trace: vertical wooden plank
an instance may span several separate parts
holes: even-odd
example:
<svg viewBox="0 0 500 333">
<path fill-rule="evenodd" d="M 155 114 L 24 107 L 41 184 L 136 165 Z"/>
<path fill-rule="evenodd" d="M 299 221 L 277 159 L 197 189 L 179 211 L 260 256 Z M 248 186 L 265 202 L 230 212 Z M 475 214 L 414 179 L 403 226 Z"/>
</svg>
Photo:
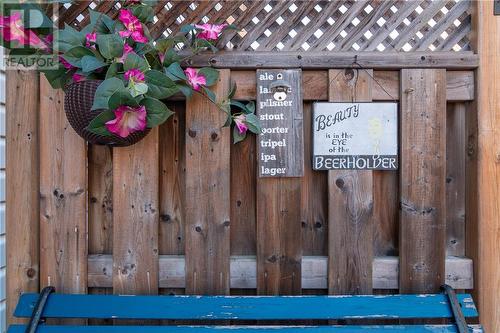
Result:
<svg viewBox="0 0 500 333">
<path fill-rule="evenodd" d="M 112 254 L 113 241 L 113 216 L 112 187 L 113 183 L 112 172 L 112 148 L 107 146 L 89 145 L 88 150 L 88 186 L 89 198 L 88 221 L 88 228 L 89 232 L 88 239 L 88 250 L 89 254 Z M 88 294 L 112 294 L 112 288 L 88 288 Z M 112 320 L 89 320 L 89 324 L 94 325 L 101 325 L 112 324 Z"/>
<path fill-rule="evenodd" d="M 373 195 L 374 205 L 373 209 L 374 223 L 374 256 L 398 256 L 399 218 L 399 171 L 373 171 Z"/>
<path fill-rule="evenodd" d="M 230 152 L 231 137 L 229 128 L 221 128 L 225 121 L 225 114 L 204 97 L 195 96 L 186 102 L 186 221 L 185 225 L 186 241 L 186 294 L 228 294 L 230 286 L 229 266 L 230 246 Z M 212 89 L 220 99 L 229 92 L 230 70 L 221 70 L 218 84 Z"/>
<path fill-rule="evenodd" d="M 328 218 L 329 238 L 328 288 L 330 294 L 372 294 L 373 229 L 373 170 L 333 170 L 328 172 L 328 186 L 329 214 Z M 372 70 L 329 70 L 329 101 L 341 102 L 366 101 L 372 101 Z"/>
<path fill-rule="evenodd" d="M 479 309 L 482 323 L 486 332 L 496 332 L 500 330 L 500 276 L 500 200 L 500 162 L 500 60 L 500 16 L 493 16 L 494 1 L 478 1 L 474 5 L 477 11 L 473 18 L 475 31 L 472 36 L 477 39 L 476 50 L 480 57 L 477 75 L 478 139 L 478 225 L 476 243 L 477 251 L 476 263 L 479 269 L 477 284 L 479 289 Z"/>
<path fill-rule="evenodd" d="M 138 143 L 129 147 L 113 149 L 113 290 L 115 294 L 158 294 L 158 236 L 159 204 L 158 194 L 159 178 L 159 148 L 158 127 L 151 130 L 147 137 Z"/>
<path fill-rule="evenodd" d="M 303 248 L 303 255 L 317 255 L 326 256 L 328 252 L 328 191 L 327 172 L 314 171 L 312 167 L 312 103 L 304 103 L 304 176 L 302 177 L 301 202 L 302 250 Z"/>
<path fill-rule="evenodd" d="M 256 141 L 250 138 L 231 146 L 231 238 L 231 255 L 256 255 L 256 176 L 257 172 L 256 167 Z"/>
<path fill-rule="evenodd" d="M 445 247 L 446 237 L 445 224 L 446 197 L 445 188 L 446 166 L 446 69 L 402 69 L 401 75 L 401 146 L 400 195 L 401 199 L 400 234 L 400 292 L 405 293 L 423 293 L 436 292 L 445 280 Z"/>
<path fill-rule="evenodd" d="M 106 146 L 90 145 L 88 151 L 89 205 L 88 220 L 89 218 L 89 238 L 88 242 L 89 250 L 89 254 L 112 254 L 113 244 L 113 177 L 112 148 Z"/>
<path fill-rule="evenodd" d="M 301 235 L 301 178 L 257 178 L 257 293 L 261 295 L 274 295 L 281 294 L 288 295 L 301 293 L 301 260 L 302 256 Z"/>
<path fill-rule="evenodd" d="M 7 124 L 6 139 L 6 232 L 8 236 L 7 241 L 7 280 L 6 284 L 7 298 L 7 325 L 25 322 L 12 316 L 20 294 L 26 292 L 37 292 L 39 287 L 39 143 L 38 121 L 39 113 L 39 75 L 34 71 L 8 70 L 6 74 L 6 120 Z"/>
<path fill-rule="evenodd" d="M 466 197 L 465 184 L 466 152 L 466 107 L 465 103 L 449 103 L 447 107 L 446 132 L 446 201 L 446 232 L 447 236 L 446 247 L 446 254 L 453 256 L 465 256 L 465 195 Z"/>
<path fill-rule="evenodd" d="M 172 118 L 163 124 L 160 128 L 160 186 L 160 215 L 159 238 L 159 245 L 160 255 L 179 255 L 184 254 L 185 240 L 184 234 L 185 212 L 185 102 L 175 102 L 168 105 L 175 113 Z"/>
<path fill-rule="evenodd" d="M 52 89 L 46 79 L 42 77 L 40 83 L 40 168 L 40 284 L 42 288 L 48 285 L 54 286 L 59 293 L 87 293 L 87 287 L 87 173 L 87 155 L 86 142 L 77 135 L 68 123 L 64 112 L 63 103 L 64 95 L 62 91 Z"/>
</svg>

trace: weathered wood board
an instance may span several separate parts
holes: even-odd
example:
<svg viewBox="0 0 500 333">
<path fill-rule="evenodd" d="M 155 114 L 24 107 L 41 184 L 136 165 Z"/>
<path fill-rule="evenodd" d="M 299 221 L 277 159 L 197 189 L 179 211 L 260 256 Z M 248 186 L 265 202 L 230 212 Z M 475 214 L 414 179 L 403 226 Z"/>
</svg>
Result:
<svg viewBox="0 0 500 333">
<path fill-rule="evenodd" d="M 402 69 L 401 74 L 401 143 L 400 198 L 401 202 L 400 219 L 400 292 L 405 293 L 425 293 L 436 292 L 444 282 L 446 230 L 446 194 L 445 189 L 446 167 L 446 69 Z"/>
<path fill-rule="evenodd" d="M 186 103 L 186 131 L 185 135 L 186 173 L 186 217 L 185 224 L 186 246 L 186 293 L 191 294 L 229 294 L 230 209 L 230 149 L 231 139 L 229 127 L 221 128 L 225 121 L 225 114 L 212 104 L 208 99 L 201 96 L 195 96 Z M 221 70 L 217 85 L 212 88 L 216 95 L 220 98 L 229 91 L 230 83 L 230 70 Z"/>
<path fill-rule="evenodd" d="M 257 101 L 256 110 L 262 126 L 262 133 L 257 136 L 257 151 L 258 171 L 260 177 L 299 177 L 303 176 L 304 163 L 303 124 L 302 83 L 302 70 L 277 70 L 257 70 Z M 274 90 L 279 89 L 285 90 L 280 92 Z M 273 89 L 273 85 L 278 86 Z"/>
</svg>

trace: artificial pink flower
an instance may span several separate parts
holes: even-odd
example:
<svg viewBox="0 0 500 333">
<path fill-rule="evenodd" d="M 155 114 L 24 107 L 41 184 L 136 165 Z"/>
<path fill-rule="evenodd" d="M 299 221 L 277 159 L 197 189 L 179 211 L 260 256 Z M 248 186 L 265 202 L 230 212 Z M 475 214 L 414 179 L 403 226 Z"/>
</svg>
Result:
<svg viewBox="0 0 500 333">
<path fill-rule="evenodd" d="M 115 109 L 114 112 L 116 118 L 112 120 L 105 123 L 106 128 L 111 132 L 123 138 L 127 137 L 128 135 L 137 131 L 141 131 L 145 130 L 147 122 L 146 119 L 147 114 L 144 106 L 136 107 L 136 108 L 124 105 L 122 105 Z"/>
<path fill-rule="evenodd" d="M 197 70 L 193 68 L 188 68 L 184 71 L 187 77 L 188 82 L 192 87 L 195 91 L 199 91 L 201 86 L 206 84 L 206 79 L 204 75 L 198 74 Z"/>
<path fill-rule="evenodd" d="M 119 19 L 124 25 L 126 29 L 125 31 L 120 31 L 119 34 L 122 37 L 131 37 L 134 41 L 142 43 L 147 43 L 148 39 L 144 35 L 144 33 L 142 25 L 138 18 L 134 16 L 130 9 L 121 9 L 119 13 Z"/>
<path fill-rule="evenodd" d="M 123 63 L 124 63 L 129 53 L 134 53 L 134 51 L 132 47 L 126 43 L 124 45 L 123 53 L 121 58 L 119 58 L 118 62 Z"/>
<path fill-rule="evenodd" d="M 238 130 L 241 135 L 245 134 L 248 129 L 248 127 L 246 123 L 245 124 L 246 118 L 246 116 L 242 114 L 235 117 L 234 118 L 235 123 Z"/>
<path fill-rule="evenodd" d="M 217 40 L 224 28 L 227 27 L 227 24 L 218 25 L 212 24 L 203 24 L 201 25 L 195 25 L 195 27 L 202 30 L 202 31 L 197 34 L 197 37 L 208 41 L 213 40 Z"/>
<path fill-rule="evenodd" d="M 42 49 L 44 50 L 48 48 L 46 44 L 30 29 L 24 29 L 22 17 L 20 12 L 15 12 L 12 16 L 0 17 L 0 36 L 7 41 L 17 41 L 21 45 L 28 45 L 32 47 Z"/>
<path fill-rule="evenodd" d="M 91 33 L 87 33 L 85 37 L 86 39 L 86 47 L 91 47 L 91 43 L 95 43 L 97 38 L 97 33 L 95 32 Z"/>
<path fill-rule="evenodd" d="M 73 74 L 72 78 L 74 82 L 79 82 L 84 80 L 86 78 L 83 75 L 75 73 L 76 74 Z"/>
<path fill-rule="evenodd" d="M 70 70 L 76 68 L 68 62 L 61 56 L 59 56 L 59 61 L 63 66 L 66 69 Z"/>
<path fill-rule="evenodd" d="M 129 81 L 131 80 L 134 82 L 144 82 L 145 80 L 145 78 L 144 73 L 143 73 L 138 69 L 131 69 L 127 71 L 126 71 L 124 75 L 125 80 Z"/>
</svg>

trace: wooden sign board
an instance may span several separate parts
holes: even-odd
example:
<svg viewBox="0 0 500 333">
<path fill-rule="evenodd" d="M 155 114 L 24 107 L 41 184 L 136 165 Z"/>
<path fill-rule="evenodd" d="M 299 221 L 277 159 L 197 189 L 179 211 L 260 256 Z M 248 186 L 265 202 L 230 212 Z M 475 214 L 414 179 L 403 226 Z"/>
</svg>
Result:
<svg viewBox="0 0 500 333">
<path fill-rule="evenodd" d="M 398 134 L 397 103 L 318 103 L 313 104 L 313 170 L 351 169 L 362 170 L 396 170 L 398 166 Z"/>
<path fill-rule="evenodd" d="M 303 105 L 301 88 L 302 82 L 301 70 L 257 70 L 257 114 L 262 126 L 262 132 L 257 138 L 258 167 L 260 177 L 303 177 L 304 162 L 303 131 Z"/>
</svg>

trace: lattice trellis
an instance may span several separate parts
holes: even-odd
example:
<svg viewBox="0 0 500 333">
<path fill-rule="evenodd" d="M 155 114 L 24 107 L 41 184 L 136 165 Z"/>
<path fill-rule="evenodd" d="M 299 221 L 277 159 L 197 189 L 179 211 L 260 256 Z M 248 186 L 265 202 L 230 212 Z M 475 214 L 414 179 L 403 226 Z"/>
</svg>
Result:
<svg viewBox="0 0 500 333">
<path fill-rule="evenodd" d="M 175 34 L 182 25 L 189 23 L 235 23 L 242 31 L 229 33 L 219 42 L 221 48 L 251 51 L 362 51 L 465 51 L 470 49 L 468 34 L 471 30 L 470 15 L 470 0 L 408 0 L 349 0 L 343 1 L 283 0 L 279 1 L 263 0 L 208 0 L 203 1 L 169 0 L 158 2 L 153 23 L 148 27 L 155 38 Z M 60 6 L 60 17 L 64 22 L 77 26 L 85 26 L 88 21 L 88 8 L 105 12 L 112 16 L 116 15 L 120 5 L 113 1 L 86 0 Z"/>
</svg>

